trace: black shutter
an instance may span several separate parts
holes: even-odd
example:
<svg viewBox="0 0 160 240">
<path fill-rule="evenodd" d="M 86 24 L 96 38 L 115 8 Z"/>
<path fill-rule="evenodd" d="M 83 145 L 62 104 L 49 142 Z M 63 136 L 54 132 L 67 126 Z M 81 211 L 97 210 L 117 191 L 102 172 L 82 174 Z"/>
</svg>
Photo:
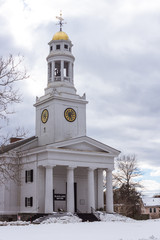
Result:
<svg viewBox="0 0 160 240">
<path fill-rule="evenodd" d="M 29 171 L 32 171 L 30 172 L 31 176 L 31 182 L 33 182 L 33 169 Z"/>
<path fill-rule="evenodd" d="M 33 197 L 30 197 L 30 205 L 32 208 L 33 204 Z"/>
<path fill-rule="evenodd" d="M 25 207 L 27 207 L 27 197 L 25 197 Z"/>
<path fill-rule="evenodd" d="M 27 171 L 25 171 L 25 181 L 27 184 Z"/>
</svg>

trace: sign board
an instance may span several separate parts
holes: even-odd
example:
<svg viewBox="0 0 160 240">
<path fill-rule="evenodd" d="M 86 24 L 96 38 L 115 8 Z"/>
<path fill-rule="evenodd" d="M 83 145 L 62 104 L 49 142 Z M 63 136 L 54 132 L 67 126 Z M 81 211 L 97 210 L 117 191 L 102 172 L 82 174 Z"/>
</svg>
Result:
<svg viewBox="0 0 160 240">
<path fill-rule="evenodd" d="M 54 194 L 54 200 L 57 201 L 65 201 L 66 199 L 66 194 Z"/>
</svg>

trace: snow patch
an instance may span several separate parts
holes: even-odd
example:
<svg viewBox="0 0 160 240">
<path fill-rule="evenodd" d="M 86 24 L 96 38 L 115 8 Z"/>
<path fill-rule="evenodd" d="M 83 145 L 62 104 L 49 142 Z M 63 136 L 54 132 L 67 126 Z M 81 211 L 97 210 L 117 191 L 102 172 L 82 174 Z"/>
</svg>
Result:
<svg viewBox="0 0 160 240">
<path fill-rule="evenodd" d="M 59 217 L 55 218 L 57 217 L 52 217 L 45 220 L 40 223 L 42 224 L 57 223 L 65 224 L 72 223 L 77 223 L 82 222 L 82 219 L 81 219 L 76 216 L 62 216 L 64 217 Z"/>
<path fill-rule="evenodd" d="M 138 240 L 160 240 L 160 238 L 157 238 L 152 235 L 152 236 L 146 239 L 147 238 L 142 238 Z"/>
<path fill-rule="evenodd" d="M 18 226 L 29 225 L 30 223 L 31 222 L 21 221 L 13 221 L 9 222 L 3 221 L 5 222 L 0 221 L 0 226 Z"/>
<path fill-rule="evenodd" d="M 22 221 L 5 223 L 8 227 L 2 226 L 0 228 L 0 240 L 11 239 L 21 240 L 36 239 L 41 240 L 48 239 L 56 239 L 75 240 L 90 239 L 95 240 L 99 239 L 116 240 L 160 240 L 160 233 L 159 229 L 160 223 L 160 219 L 154 220 L 141 220 L 137 221 L 117 214 L 107 214 L 99 212 L 99 216 L 104 220 L 100 222 L 83 222 L 79 224 L 75 224 L 75 222 L 80 221 L 76 216 L 66 215 L 61 216 L 52 224 L 47 224 L 55 221 L 55 216 L 51 218 L 45 219 L 46 224 L 41 224 L 37 225 L 26 223 L 30 226 L 18 226 L 18 225 L 23 225 L 27 222 L 20 222 Z M 13 227 L 14 222 L 17 226 L 14 226 Z M 64 224 L 68 222 L 70 224 Z"/>
<path fill-rule="evenodd" d="M 116 214 L 110 214 L 99 212 L 97 213 L 99 213 L 99 217 L 101 221 L 106 222 L 111 222 L 109 221 L 114 222 L 114 221 L 129 222 L 133 222 L 137 220 L 135 220 L 125 216 L 120 215 L 115 213 Z"/>
</svg>

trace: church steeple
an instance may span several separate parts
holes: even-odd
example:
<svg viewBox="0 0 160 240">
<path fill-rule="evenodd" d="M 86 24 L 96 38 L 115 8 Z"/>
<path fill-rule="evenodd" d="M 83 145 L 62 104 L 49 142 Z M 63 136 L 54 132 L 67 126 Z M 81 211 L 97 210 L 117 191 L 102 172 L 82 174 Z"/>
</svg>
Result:
<svg viewBox="0 0 160 240">
<path fill-rule="evenodd" d="M 73 45 L 71 41 L 66 33 L 62 31 L 62 25 L 64 24 L 63 19 L 61 14 L 60 17 L 56 17 L 59 19 L 60 31 L 54 34 L 54 35 L 52 39 L 48 44 L 49 44 L 49 54 L 47 58 L 48 68 L 48 83 L 47 87 L 46 92 L 50 91 L 51 88 L 55 88 L 60 92 L 76 93 L 76 90 L 74 86 L 73 76 L 74 62 L 75 59 L 72 53 L 72 47 Z"/>
<path fill-rule="evenodd" d="M 60 27 L 60 31 L 54 34 L 53 38 L 49 43 L 49 54 L 47 58 L 48 70 L 48 75 L 47 86 L 45 89 L 45 94 L 39 98 L 36 99 L 35 108 L 36 106 L 36 134 L 40 146 L 52 143 L 82 136 L 86 136 L 86 105 L 87 103 L 85 93 L 83 96 L 79 96 L 76 92 L 74 85 L 73 71 L 75 58 L 72 54 L 72 43 L 66 33 L 62 31 L 62 18 L 60 15 L 59 21 Z"/>
</svg>

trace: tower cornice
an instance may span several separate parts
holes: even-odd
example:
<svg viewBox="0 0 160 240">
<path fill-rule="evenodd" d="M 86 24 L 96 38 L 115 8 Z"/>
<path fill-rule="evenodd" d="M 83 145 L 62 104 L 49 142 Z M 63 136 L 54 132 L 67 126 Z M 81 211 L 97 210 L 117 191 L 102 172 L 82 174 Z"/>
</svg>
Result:
<svg viewBox="0 0 160 240">
<path fill-rule="evenodd" d="M 61 57 L 65 56 L 69 57 L 73 59 L 74 62 L 75 58 L 72 54 L 71 52 L 67 51 L 62 51 L 64 52 L 60 51 L 56 51 L 56 53 L 54 50 L 53 52 L 49 52 L 51 53 L 47 56 L 46 60 L 48 60 L 53 57 Z"/>
<path fill-rule="evenodd" d="M 81 97 L 77 95 L 77 97 L 80 97 L 78 98 L 71 98 L 71 96 L 67 97 L 55 95 L 51 95 L 50 93 L 50 96 L 45 97 L 47 98 L 41 97 L 36 99 L 36 103 L 33 105 L 36 107 L 45 103 L 53 100 L 57 100 L 71 102 L 86 104 L 89 102 L 85 100 L 83 95 L 82 97 Z"/>
</svg>

